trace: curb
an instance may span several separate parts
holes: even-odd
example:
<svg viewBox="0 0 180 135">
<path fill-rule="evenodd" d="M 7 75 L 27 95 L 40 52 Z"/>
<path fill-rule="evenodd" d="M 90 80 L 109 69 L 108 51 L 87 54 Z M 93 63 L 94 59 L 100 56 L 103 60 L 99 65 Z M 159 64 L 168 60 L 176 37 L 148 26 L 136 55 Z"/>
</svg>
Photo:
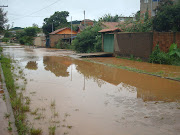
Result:
<svg viewBox="0 0 180 135">
<path fill-rule="evenodd" d="M 12 129 L 12 134 L 14 135 L 18 135 L 17 129 L 15 125 L 15 120 L 13 111 L 10 100 L 9 93 L 6 86 L 5 79 L 1 65 L 1 63 L 0 63 L 1 77 L 2 81 L 2 85 L 4 92 L 6 100 L 4 101 L 6 101 L 7 111 L 10 115 L 9 120 L 12 124 L 11 123 Z"/>
</svg>

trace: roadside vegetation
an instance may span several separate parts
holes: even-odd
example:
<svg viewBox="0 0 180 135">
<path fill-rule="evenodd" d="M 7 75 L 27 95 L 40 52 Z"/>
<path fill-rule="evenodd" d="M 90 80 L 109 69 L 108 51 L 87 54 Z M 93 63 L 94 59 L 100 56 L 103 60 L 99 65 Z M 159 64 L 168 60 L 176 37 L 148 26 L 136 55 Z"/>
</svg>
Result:
<svg viewBox="0 0 180 135">
<path fill-rule="evenodd" d="M 21 31 L 17 32 L 16 37 L 16 38 L 19 42 L 20 44 L 25 45 L 33 45 L 33 39 L 34 41 L 33 37 L 36 37 L 38 32 L 40 32 L 40 30 L 37 25 L 34 24 L 32 27 L 28 27 Z"/>
<path fill-rule="evenodd" d="M 151 63 L 164 64 L 175 65 L 180 66 L 180 48 L 177 47 L 177 44 L 172 44 L 169 49 L 169 52 L 166 53 L 160 50 L 159 45 L 156 45 L 156 46 L 154 50 L 150 56 L 149 61 Z"/>
<path fill-rule="evenodd" d="M 81 53 L 88 53 L 95 52 L 99 52 L 103 51 L 101 49 L 102 41 L 101 37 L 101 33 L 98 33 L 98 31 L 100 31 L 102 29 L 100 25 L 97 22 L 97 25 L 96 23 L 94 27 L 90 26 L 88 27 L 79 34 L 77 36 L 73 41 L 72 44 L 73 47 L 72 47 L 76 52 Z"/>
<path fill-rule="evenodd" d="M 1 53 L 1 57 L 0 60 L 3 71 L 5 78 L 6 87 L 7 87 L 9 93 L 10 99 L 11 104 L 14 112 L 15 120 L 15 124 L 17 128 L 19 135 L 27 134 L 29 129 L 27 125 L 26 116 L 26 112 L 30 111 L 29 110 L 29 105 L 24 103 L 24 98 L 22 92 L 18 93 L 17 90 L 19 88 L 15 83 L 13 76 L 13 73 L 10 71 L 14 69 L 13 68 L 11 64 L 12 60 L 10 58 L 4 57 Z M 2 48 L 0 49 L 1 51 L 2 49 Z"/>
</svg>

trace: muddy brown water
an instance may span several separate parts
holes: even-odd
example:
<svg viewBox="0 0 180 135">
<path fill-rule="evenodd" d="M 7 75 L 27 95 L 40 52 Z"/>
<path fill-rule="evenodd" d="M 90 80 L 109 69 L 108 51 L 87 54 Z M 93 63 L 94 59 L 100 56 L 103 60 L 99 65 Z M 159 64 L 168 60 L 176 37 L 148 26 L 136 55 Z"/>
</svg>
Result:
<svg viewBox="0 0 180 135">
<path fill-rule="evenodd" d="M 89 59 L 94 61 L 101 62 L 108 64 L 112 64 L 118 66 L 124 66 L 131 67 L 142 70 L 149 72 L 153 72 L 153 73 L 157 72 L 161 72 L 163 73 L 162 76 L 167 77 L 172 77 L 177 78 L 175 77 L 180 77 L 180 66 L 167 65 L 159 64 L 154 64 L 145 62 L 141 62 L 124 59 L 121 59 L 113 57 L 102 57 L 100 58 L 89 58 Z"/>
<path fill-rule="evenodd" d="M 160 78 L 119 69 L 71 58 L 66 56 L 72 55 L 73 52 L 69 51 L 61 51 L 50 49 L 13 48 L 9 47 L 4 49 L 4 55 L 10 55 L 24 71 L 27 80 L 26 91 L 23 93 L 31 98 L 30 107 L 32 111 L 38 108 L 39 117 L 28 112 L 28 120 L 33 124 L 30 126 L 38 127 L 43 129 L 43 134 L 48 134 L 48 127 L 56 125 L 56 134 L 85 135 L 150 135 L 154 134 L 163 135 L 177 135 L 180 131 L 180 82 Z M 154 68 L 157 65 L 153 65 Z M 177 72 L 180 72 L 178 68 Z"/>
</svg>

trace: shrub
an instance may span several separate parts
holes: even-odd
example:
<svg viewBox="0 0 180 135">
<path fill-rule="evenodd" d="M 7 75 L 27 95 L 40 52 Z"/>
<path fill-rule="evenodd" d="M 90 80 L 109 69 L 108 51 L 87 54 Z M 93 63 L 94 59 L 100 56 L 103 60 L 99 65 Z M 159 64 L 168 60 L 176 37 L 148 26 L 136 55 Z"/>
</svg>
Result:
<svg viewBox="0 0 180 135">
<path fill-rule="evenodd" d="M 58 49 L 70 49 L 70 44 L 68 42 L 64 42 L 60 39 L 56 45 L 55 47 Z"/>
<path fill-rule="evenodd" d="M 75 51 L 78 52 L 83 53 L 87 53 L 101 51 L 101 34 L 97 32 L 102 29 L 101 28 L 97 23 L 96 25 L 92 27 L 93 26 L 88 27 L 83 31 L 79 34 L 77 35 L 76 39 L 73 40 L 72 43 L 73 46 Z"/>
<path fill-rule="evenodd" d="M 154 50 L 151 55 L 150 54 L 149 61 L 150 63 L 165 64 L 176 65 L 180 65 L 180 50 L 177 46 L 177 44 L 172 44 L 170 47 L 169 52 L 167 53 L 161 51 L 159 47 L 159 45 L 156 45 Z"/>
<path fill-rule="evenodd" d="M 10 41 L 10 39 L 8 38 L 4 38 L 3 37 L 2 42 L 6 42 L 6 43 Z"/>
</svg>

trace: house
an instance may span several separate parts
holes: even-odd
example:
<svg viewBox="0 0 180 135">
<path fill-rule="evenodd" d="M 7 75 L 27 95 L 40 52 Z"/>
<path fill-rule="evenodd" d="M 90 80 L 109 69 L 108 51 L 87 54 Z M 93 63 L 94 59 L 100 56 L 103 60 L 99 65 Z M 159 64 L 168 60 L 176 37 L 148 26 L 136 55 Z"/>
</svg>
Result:
<svg viewBox="0 0 180 135">
<path fill-rule="evenodd" d="M 71 31 L 71 29 L 66 27 L 64 28 L 62 28 L 50 33 L 49 35 L 50 43 L 50 47 L 55 47 L 58 42 L 60 39 L 65 40 L 69 42 L 71 42 L 72 36 L 74 38 L 77 34 L 77 32 L 75 31 Z"/>
<path fill-rule="evenodd" d="M 84 30 L 86 26 L 93 26 L 94 25 L 94 21 L 93 21 L 89 19 L 86 19 L 81 21 L 79 26 L 78 27 L 78 33 L 79 33 Z"/>
<path fill-rule="evenodd" d="M 140 0 L 140 11 L 141 15 L 145 14 L 145 13 L 147 10 L 148 9 L 150 17 L 151 16 L 155 16 L 156 12 L 156 9 L 159 4 L 159 2 L 162 0 Z M 172 1 L 176 2 L 179 0 L 173 0 Z"/>
<path fill-rule="evenodd" d="M 121 32 L 122 30 L 118 28 L 113 28 L 109 29 L 104 29 L 98 32 L 102 33 L 102 49 L 104 52 L 113 53 L 114 53 L 114 33 Z"/>
</svg>

